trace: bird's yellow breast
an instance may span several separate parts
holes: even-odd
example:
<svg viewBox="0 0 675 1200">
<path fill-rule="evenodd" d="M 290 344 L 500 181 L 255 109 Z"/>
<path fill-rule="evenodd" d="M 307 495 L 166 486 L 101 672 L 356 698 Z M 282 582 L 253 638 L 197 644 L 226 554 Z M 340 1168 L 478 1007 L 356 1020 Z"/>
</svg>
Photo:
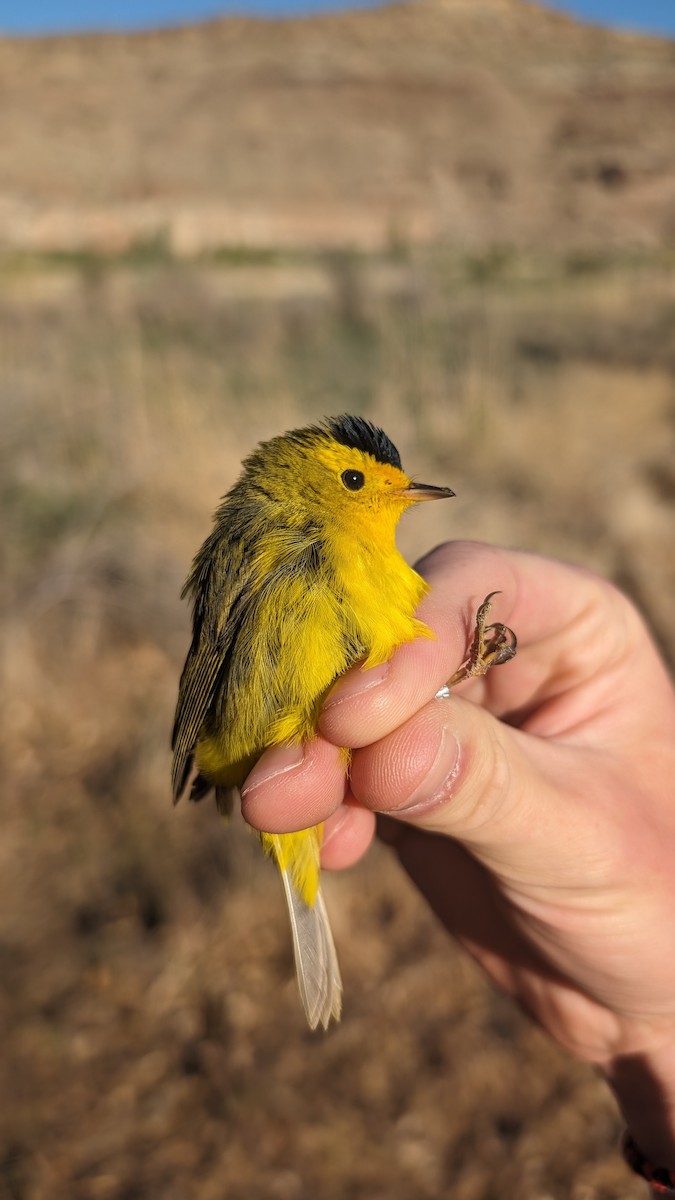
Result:
<svg viewBox="0 0 675 1200">
<path fill-rule="evenodd" d="M 398 646 L 413 640 L 416 636 L 433 637 L 432 631 L 414 616 L 417 607 L 428 590 L 428 585 L 405 561 L 396 548 L 392 534 L 385 543 L 377 539 L 358 539 L 338 533 L 332 539 L 332 558 L 362 644 L 365 648 L 364 668 L 372 667 L 387 660 Z"/>
</svg>

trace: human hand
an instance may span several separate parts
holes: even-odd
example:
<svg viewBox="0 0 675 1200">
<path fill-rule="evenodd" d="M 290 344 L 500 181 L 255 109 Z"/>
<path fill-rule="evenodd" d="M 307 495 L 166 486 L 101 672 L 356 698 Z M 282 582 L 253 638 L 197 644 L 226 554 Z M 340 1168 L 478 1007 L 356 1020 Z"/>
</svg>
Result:
<svg viewBox="0 0 675 1200">
<path fill-rule="evenodd" d="M 675 1169 L 675 874 L 670 863 L 675 849 L 675 695 L 663 665 L 636 610 L 612 585 L 584 570 L 532 556 L 469 543 L 449 543 L 418 565 L 433 587 L 419 612 L 437 636 L 401 647 L 386 666 L 349 672 L 327 697 L 318 738 L 302 751 L 276 748 L 263 755 L 243 788 L 243 814 L 256 828 L 284 832 L 326 821 L 323 858 L 326 867 L 346 866 L 364 852 L 373 835 L 376 814 L 387 814 L 386 833 L 402 864 L 448 928 L 498 984 L 518 1000 L 556 1040 L 577 1056 L 598 1065 L 613 1087 L 635 1140 L 653 1161 Z M 495 615 L 518 633 L 518 657 L 508 665 L 460 685 L 448 700 L 433 697 L 464 657 L 479 601 L 496 587 Z M 339 762 L 338 746 L 355 748 L 348 785 Z"/>
</svg>

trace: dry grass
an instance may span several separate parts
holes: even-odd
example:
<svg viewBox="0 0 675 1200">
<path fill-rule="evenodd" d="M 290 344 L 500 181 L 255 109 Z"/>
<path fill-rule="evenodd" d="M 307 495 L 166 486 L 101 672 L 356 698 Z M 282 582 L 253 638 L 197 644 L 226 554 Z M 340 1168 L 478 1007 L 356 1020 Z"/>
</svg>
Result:
<svg viewBox="0 0 675 1200">
<path fill-rule="evenodd" d="M 672 509 L 675 486 L 675 284 L 657 264 L 593 271 L 484 259 L 459 265 L 440 254 L 403 261 L 344 257 L 192 264 L 15 263 L 5 268 L 0 309 L 3 674 L 0 750 L 4 783 L 0 881 L 0 1014 L 7 1038 L 0 1074 L 0 1200 L 92 1200 L 346 1197 L 475 1200 L 622 1200 L 642 1194 L 615 1155 L 618 1119 L 600 1083 L 552 1047 L 458 955 L 382 851 L 328 887 L 347 985 L 342 1027 L 316 1039 L 303 1028 L 277 881 L 244 829 L 224 832 L 212 807 L 169 806 L 167 741 L 188 621 L 177 595 L 186 567 L 243 453 L 259 438 L 328 413 L 359 410 L 387 427 L 410 470 L 457 489 L 454 508 L 409 519 L 401 542 L 411 557 L 444 537 L 483 537 L 576 559 L 614 575 L 635 594 L 674 660 L 670 597 L 675 586 Z"/>
</svg>

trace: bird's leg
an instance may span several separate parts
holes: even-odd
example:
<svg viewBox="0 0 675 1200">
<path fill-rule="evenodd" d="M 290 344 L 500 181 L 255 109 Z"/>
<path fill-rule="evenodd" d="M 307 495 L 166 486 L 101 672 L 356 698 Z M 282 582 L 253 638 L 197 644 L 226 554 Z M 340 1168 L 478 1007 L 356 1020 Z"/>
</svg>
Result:
<svg viewBox="0 0 675 1200">
<path fill-rule="evenodd" d="M 501 623 L 487 624 L 488 615 L 492 606 L 493 597 L 499 593 L 493 590 L 485 599 L 477 611 L 474 636 L 465 661 L 438 694 L 447 697 L 450 689 L 466 679 L 483 676 L 493 667 L 507 662 L 515 656 L 517 647 L 517 639 L 515 633 L 508 627 Z"/>
</svg>

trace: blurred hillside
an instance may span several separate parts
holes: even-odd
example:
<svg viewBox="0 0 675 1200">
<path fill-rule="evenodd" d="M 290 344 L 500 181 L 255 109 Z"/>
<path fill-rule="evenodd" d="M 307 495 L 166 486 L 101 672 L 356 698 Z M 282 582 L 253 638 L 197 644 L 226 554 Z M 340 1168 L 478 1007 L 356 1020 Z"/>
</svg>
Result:
<svg viewBox="0 0 675 1200">
<path fill-rule="evenodd" d="M 386 427 L 411 473 L 454 488 L 458 498 L 407 516 L 399 543 L 411 561 L 443 538 L 481 538 L 574 560 L 609 574 L 636 599 L 672 667 L 675 662 L 672 597 L 675 592 L 675 46 L 592 30 L 515 0 L 442 1 L 287 23 L 233 20 L 163 34 L 0 42 L 0 614 L 0 1029 L 0 1200 L 554 1200 L 638 1200 L 644 1192 L 618 1159 L 619 1115 L 595 1074 L 566 1058 L 481 977 L 438 927 L 382 847 L 326 887 L 345 980 L 344 1021 L 323 1038 L 309 1035 L 299 1006 L 279 882 L 239 819 L 226 831 L 212 804 L 170 806 L 168 738 L 189 625 L 179 588 L 217 502 L 255 441 L 331 413 L 360 412 Z"/>
<path fill-rule="evenodd" d="M 11 247 L 120 249 L 140 240 L 160 238 L 181 255 L 222 246 L 337 246 L 380 248 L 393 243 L 445 239 L 466 250 L 501 244 L 547 247 L 617 245 L 664 246 L 675 239 L 675 43 L 588 27 L 524 0 L 419 0 L 373 10 L 286 21 L 229 18 L 194 27 L 145 34 L 0 41 L 0 244 Z"/>
</svg>

